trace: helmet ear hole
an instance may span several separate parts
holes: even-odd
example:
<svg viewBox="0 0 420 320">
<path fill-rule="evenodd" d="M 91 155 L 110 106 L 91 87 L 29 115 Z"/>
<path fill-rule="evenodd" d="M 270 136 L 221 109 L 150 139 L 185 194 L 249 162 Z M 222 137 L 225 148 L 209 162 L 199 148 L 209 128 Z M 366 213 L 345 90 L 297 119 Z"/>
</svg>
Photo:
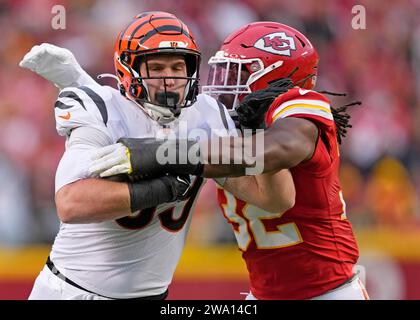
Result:
<svg viewBox="0 0 420 320">
<path fill-rule="evenodd" d="M 120 57 L 123 62 L 127 64 L 130 64 L 131 62 L 131 56 L 125 52 L 122 52 L 121 55 L 121 57 Z"/>
<path fill-rule="evenodd" d="M 134 97 L 138 99 L 147 99 L 148 101 L 148 94 L 146 89 L 143 84 L 136 82 L 138 83 L 132 83 L 130 86 L 130 94 Z"/>
<path fill-rule="evenodd" d="M 137 97 L 138 93 L 138 89 L 136 85 L 132 84 L 130 86 L 130 94 L 136 97 Z"/>
</svg>

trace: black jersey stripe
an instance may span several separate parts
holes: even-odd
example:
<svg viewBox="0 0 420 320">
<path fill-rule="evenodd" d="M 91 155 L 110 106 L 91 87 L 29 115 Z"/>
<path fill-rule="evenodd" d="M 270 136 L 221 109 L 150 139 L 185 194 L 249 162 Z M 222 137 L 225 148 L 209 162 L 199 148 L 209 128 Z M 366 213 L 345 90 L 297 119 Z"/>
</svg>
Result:
<svg viewBox="0 0 420 320">
<path fill-rule="evenodd" d="M 78 89 L 80 89 L 84 91 L 92 100 L 95 104 L 99 110 L 103 120 L 104 124 L 107 125 L 108 118 L 108 114 L 106 106 L 104 100 L 95 92 L 91 89 L 85 86 L 78 87 Z"/>
<path fill-rule="evenodd" d="M 226 116 L 224 109 L 225 111 L 225 109 L 223 105 L 220 101 L 216 100 L 219 107 L 220 115 L 224 126 L 226 130 L 229 130 L 229 127 Z"/>
<path fill-rule="evenodd" d="M 62 102 L 57 100 L 55 103 L 54 108 L 56 108 L 63 109 L 63 110 L 72 108 L 74 106 L 68 105 L 67 105 L 63 103 Z"/>
<path fill-rule="evenodd" d="M 71 91 L 63 91 L 59 94 L 59 98 L 70 98 L 75 100 L 80 103 L 82 107 L 86 110 L 86 108 L 82 100 L 75 92 Z"/>
</svg>

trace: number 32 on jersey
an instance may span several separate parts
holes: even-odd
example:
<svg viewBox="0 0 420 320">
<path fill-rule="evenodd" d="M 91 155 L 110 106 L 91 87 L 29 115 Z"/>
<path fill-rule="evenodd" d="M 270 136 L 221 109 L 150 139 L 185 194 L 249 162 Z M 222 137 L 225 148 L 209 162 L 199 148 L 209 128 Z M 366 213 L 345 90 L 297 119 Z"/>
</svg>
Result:
<svg viewBox="0 0 420 320">
<path fill-rule="evenodd" d="M 237 212 L 238 208 L 238 200 L 231 194 L 223 190 L 218 190 L 223 193 L 226 200 L 221 202 L 223 212 L 227 220 L 233 225 L 235 234 L 240 250 L 246 251 L 253 238 L 258 249 L 272 249 L 286 247 L 298 244 L 303 241 L 299 231 L 295 223 L 291 222 L 277 225 L 275 230 L 268 230 L 262 221 L 281 217 L 283 213 L 271 213 L 263 210 L 252 205 L 246 204 L 242 207 L 241 212 Z"/>
</svg>

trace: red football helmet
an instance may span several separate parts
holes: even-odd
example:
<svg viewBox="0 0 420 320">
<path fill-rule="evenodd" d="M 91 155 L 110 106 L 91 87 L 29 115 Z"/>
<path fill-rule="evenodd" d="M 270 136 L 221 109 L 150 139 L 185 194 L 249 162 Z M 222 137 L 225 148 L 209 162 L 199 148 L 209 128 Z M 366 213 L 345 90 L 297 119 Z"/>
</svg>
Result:
<svg viewBox="0 0 420 320">
<path fill-rule="evenodd" d="M 114 63 L 121 93 L 129 99 L 135 102 L 141 107 L 153 118 L 161 123 L 166 123 L 175 119 L 180 114 L 180 108 L 190 106 L 195 102 L 198 92 L 200 57 L 200 53 L 193 36 L 188 27 L 174 15 L 166 12 L 153 11 L 139 14 L 125 27 L 118 37 L 115 45 L 114 56 Z M 152 77 L 149 73 L 148 58 L 153 55 L 178 55 L 184 57 L 187 70 L 187 77 Z M 166 83 L 167 79 L 181 79 L 186 81 L 183 100 L 179 101 L 168 93 Z M 162 100 L 151 99 L 146 81 L 150 79 L 163 79 L 165 90 Z M 147 76 L 141 76 L 139 70 L 141 62 L 145 62 L 147 69 Z"/>
<path fill-rule="evenodd" d="M 318 61 L 318 56 L 317 52 L 309 40 L 301 33 L 292 27 L 276 22 L 255 22 L 247 25 L 234 32 L 225 39 L 220 49 L 209 61 L 210 71 L 207 85 L 203 87 L 203 93 L 224 97 L 228 94 L 232 98 L 227 108 L 237 107 L 244 94 L 266 88 L 272 81 L 289 76 L 296 85 L 305 89 L 311 89 L 315 86 Z M 226 99 L 219 99 L 226 104 Z"/>
</svg>

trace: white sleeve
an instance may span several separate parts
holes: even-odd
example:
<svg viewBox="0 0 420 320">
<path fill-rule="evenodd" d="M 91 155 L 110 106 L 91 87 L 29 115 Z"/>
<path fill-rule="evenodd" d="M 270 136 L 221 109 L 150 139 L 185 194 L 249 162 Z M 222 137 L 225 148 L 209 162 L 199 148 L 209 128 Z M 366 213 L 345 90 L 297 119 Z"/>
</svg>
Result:
<svg viewBox="0 0 420 320">
<path fill-rule="evenodd" d="M 91 160 L 91 154 L 95 149 L 112 144 L 111 140 L 103 131 L 90 127 L 80 127 L 72 130 L 70 135 L 67 139 L 66 144 L 66 149 L 61 159 L 56 172 L 55 183 L 55 192 L 56 192 L 65 185 L 89 177 L 88 170 Z"/>
<path fill-rule="evenodd" d="M 220 137 L 232 136 L 236 137 L 238 134 L 235 124 L 225 106 L 219 101 L 207 95 L 200 95 L 201 108 L 206 108 L 206 110 L 200 110 L 202 114 L 206 115 L 206 119 L 211 129 L 211 138 Z"/>
<path fill-rule="evenodd" d="M 217 99 L 217 103 L 222 117 L 222 119 L 224 114 L 224 119 L 221 121 L 223 122 L 226 129 L 226 131 L 221 131 L 222 134 L 218 136 L 221 137 L 230 136 L 237 137 L 239 136 L 238 129 L 237 129 L 233 120 L 229 112 L 225 106 L 219 101 Z M 226 183 L 227 177 L 218 177 L 220 178 L 215 178 L 213 179 L 219 186 L 223 188 L 224 184 Z"/>
</svg>

